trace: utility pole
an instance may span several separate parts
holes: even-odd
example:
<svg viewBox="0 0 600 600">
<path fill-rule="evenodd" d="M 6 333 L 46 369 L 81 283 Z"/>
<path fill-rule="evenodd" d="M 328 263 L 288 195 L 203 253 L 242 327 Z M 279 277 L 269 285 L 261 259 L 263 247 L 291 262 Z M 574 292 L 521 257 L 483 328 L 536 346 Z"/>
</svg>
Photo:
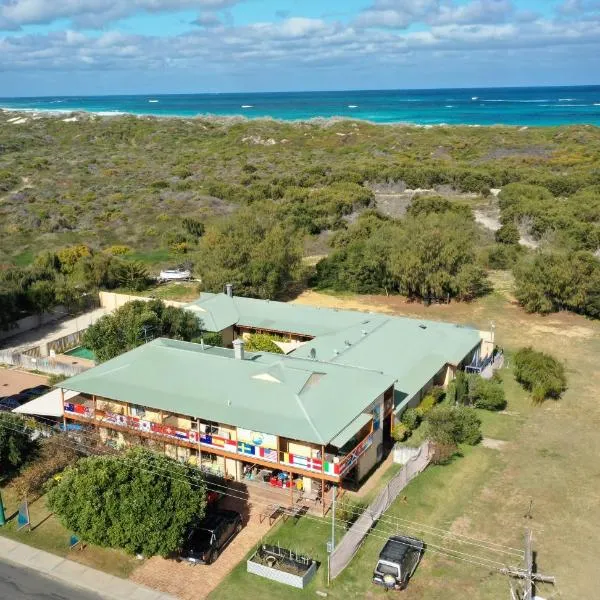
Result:
<svg viewBox="0 0 600 600">
<path fill-rule="evenodd" d="M 331 543 L 331 551 L 335 550 L 335 513 L 336 491 L 336 486 L 332 484 L 332 520 Z"/>
<path fill-rule="evenodd" d="M 532 531 L 528 529 L 525 535 L 525 554 L 524 559 L 525 565 L 525 569 L 513 568 L 502 569 L 502 572 L 510 577 L 519 579 L 524 581 L 525 586 L 522 595 L 517 596 L 517 600 L 533 600 L 533 590 L 535 582 L 540 582 L 554 584 L 555 580 L 554 576 L 543 575 L 535 572 L 533 554 L 533 540 Z M 514 589 L 511 581 L 511 598 L 515 597 Z"/>
</svg>

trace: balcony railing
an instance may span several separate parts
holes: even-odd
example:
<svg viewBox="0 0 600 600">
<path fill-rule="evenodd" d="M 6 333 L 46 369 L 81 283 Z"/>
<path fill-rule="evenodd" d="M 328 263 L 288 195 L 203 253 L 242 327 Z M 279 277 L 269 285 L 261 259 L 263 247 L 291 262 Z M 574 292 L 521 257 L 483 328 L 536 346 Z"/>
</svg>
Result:
<svg viewBox="0 0 600 600">
<path fill-rule="evenodd" d="M 64 402 L 65 414 L 92 420 L 98 423 L 104 423 L 131 431 L 138 431 L 143 434 L 159 437 L 165 441 L 172 440 L 189 443 L 202 448 L 216 449 L 245 458 L 255 457 L 268 462 L 293 467 L 316 474 L 322 473 L 335 477 L 343 477 L 356 463 L 362 454 L 370 448 L 373 442 L 373 434 L 369 434 L 346 456 L 337 456 L 326 453 L 324 458 L 310 457 L 288 452 L 271 449 L 245 442 L 233 440 L 222 435 L 215 435 L 153 422 L 136 416 L 129 416 L 106 411 L 98 411 L 88 404 Z"/>
</svg>

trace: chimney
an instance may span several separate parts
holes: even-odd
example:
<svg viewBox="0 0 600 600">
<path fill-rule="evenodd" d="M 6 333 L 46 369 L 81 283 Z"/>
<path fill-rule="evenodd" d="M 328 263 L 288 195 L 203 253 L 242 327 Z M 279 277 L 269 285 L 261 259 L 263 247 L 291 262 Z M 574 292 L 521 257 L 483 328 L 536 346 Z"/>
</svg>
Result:
<svg viewBox="0 0 600 600">
<path fill-rule="evenodd" d="M 244 345 L 245 343 L 243 339 L 239 338 L 238 338 L 233 341 L 234 353 L 234 355 L 235 359 L 240 360 L 244 360 Z"/>
<path fill-rule="evenodd" d="M 233 284 L 229 283 L 228 282 L 225 286 L 225 288 L 227 296 L 232 297 L 233 297 Z"/>
</svg>

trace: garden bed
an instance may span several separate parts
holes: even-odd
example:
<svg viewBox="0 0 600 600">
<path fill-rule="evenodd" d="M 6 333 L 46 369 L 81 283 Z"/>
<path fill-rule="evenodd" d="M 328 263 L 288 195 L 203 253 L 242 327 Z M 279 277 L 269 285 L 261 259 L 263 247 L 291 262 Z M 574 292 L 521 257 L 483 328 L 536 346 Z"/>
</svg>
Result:
<svg viewBox="0 0 600 600">
<path fill-rule="evenodd" d="M 318 562 L 308 557 L 297 554 L 290 550 L 273 545 L 263 544 L 258 549 L 247 561 L 247 572 L 294 587 L 302 589 L 313 579 L 318 567 Z"/>
</svg>

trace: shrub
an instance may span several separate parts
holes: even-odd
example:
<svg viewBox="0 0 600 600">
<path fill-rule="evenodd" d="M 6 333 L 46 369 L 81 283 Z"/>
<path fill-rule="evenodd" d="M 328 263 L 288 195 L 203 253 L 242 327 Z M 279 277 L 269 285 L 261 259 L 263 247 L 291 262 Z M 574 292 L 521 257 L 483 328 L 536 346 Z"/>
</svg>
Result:
<svg viewBox="0 0 600 600">
<path fill-rule="evenodd" d="M 409 436 L 411 432 L 410 428 L 401 422 L 394 425 L 391 431 L 392 438 L 396 441 L 399 442 L 405 441 Z"/>
<path fill-rule="evenodd" d="M 432 409 L 427 415 L 425 420 L 426 424 L 426 432 L 428 437 L 435 442 L 448 445 L 462 443 L 473 445 L 479 442 L 481 438 L 481 433 L 480 428 L 481 422 L 474 410 L 470 408 L 457 406 L 455 407 L 440 405 Z"/>
<path fill-rule="evenodd" d="M 32 430 L 20 416 L 6 412 L 0 412 L 0 477 L 9 475 L 19 469 L 35 452 L 37 448 L 37 442 L 31 439 Z"/>
<path fill-rule="evenodd" d="M 245 345 L 245 349 L 252 352 L 269 352 L 279 354 L 283 354 L 283 352 L 275 343 L 272 337 L 266 334 L 252 334 L 247 337 Z"/>
<path fill-rule="evenodd" d="M 502 410 L 506 407 L 506 400 L 503 386 L 500 380 L 487 380 L 478 375 L 472 375 L 468 377 L 468 403 L 478 408 L 495 411 Z"/>
<path fill-rule="evenodd" d="M 435 403 L 439 403 L 443 401 L 446 395 L 446 392 L 443 386 L 433 386 L 429 391 L 429 395 L 430 395 L 434 398 L 435 402 Z"/>
<path fill-rule="evenodd" d="M 200 336 L 190 340 L 195 343 L 199 343 L 203 342 L 208 345 L 213 346 L 224 347 L 222 336 L 219 332 L 210 332 L 206 331 Z"/>
<path fill-rule="evenodd" d="M 431 449 L 431 460 L 433 464 L 441 465 L 448 464 L 458 451 L 458 447 L 456 444 L 448 443 L 433 442 Z"/>
<path fill-rule="evenodd" d="M 409 408 L 404 411 L 401 417 L 401 422 L 411 431 L 416 429 L 419 425 L 421 421 L 421 417 L 415 408 Z"/>
<path fill-rule="evenodd" d="M 503 244 L 518 244 L 520 240 L 520 234 L 518 228 L 514 222 L 507 222 L 500 227 L 495 233 L 495 239 L 498 243 Z"/>
<path fill-rule="evenodd" d="M 53 374 L 48 376 L 47 384 L 52 387 L 65 380 L 68 377 L 66 375 L 58 374 Z"/>
<path fill-rule="evenodd" d="M 359 500 L 343 499 L 336 507 L 336 520 L 340 521 L 347 530 L 353 523 L 354 523 L 367 507 L 365 503 Z"/>
<path fill-rule="evenodd" d="M 126 245 L 114 245 L 106 248 L 105 252 L 113 256 L 119 256 L 127 254 L 131 252 L 131 248 Z"/>
<path fill-rule="evenodd" d="M 567 386 L 567 382 L 564 367 L 561 363 L 551 356 L 528 347 L 520 350 L 514 355 L 514 372 L 516 380 L 526 389 L 532 393 L 532 398 L 535 403 L 541 403 L 547 398 L 559 398 Z"/>
<path fill-rule="evenodd" d="M 64 440 L 64 435 L 60 434 L 43 441 L 40 448 L 39 458 L 28 467 L 24 471 L 14 482 L 14 488 L 19 498 L 33 499 L 41 494 L 45 484 L 50 478 L 76 462 L 79 457 L 78 452 L 72 447 L 68 445 L 68 440 Z"/>
<path fill-rule="evenodd" d="M 187 217 L 182 220 L 182 225 L 186 232 L 190 235 L 196 238 L 200 238 L 204 234 L 205 228 L 204 224 L 200 221 L 191 217 Z"/>
</svg>

